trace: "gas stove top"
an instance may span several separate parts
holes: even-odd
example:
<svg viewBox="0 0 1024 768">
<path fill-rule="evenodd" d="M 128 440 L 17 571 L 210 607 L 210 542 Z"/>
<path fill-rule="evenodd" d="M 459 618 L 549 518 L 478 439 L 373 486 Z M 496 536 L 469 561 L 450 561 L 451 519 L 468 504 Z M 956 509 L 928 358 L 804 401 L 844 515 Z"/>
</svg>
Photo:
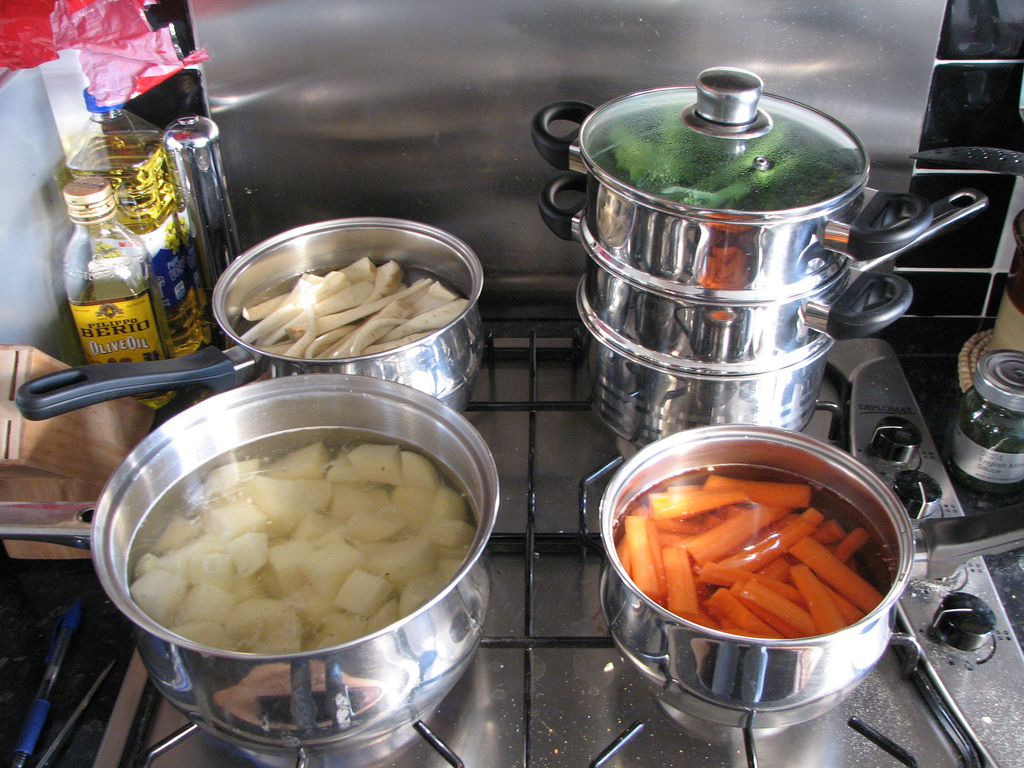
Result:
<svg viewBox="0 0 1024 768">
<path fill-rule="evenodd" d="M 467 415 L 491 446 L 501 475 L 501 509 L 488 552 L 493 583 L 484 638 L 469 670 L 433 714 L 408 732 L 405 744 L 383 761 L 369 762 L 357 756 L 270 758 L 244 753 L 197 730 L 154 692 L 137 657 L 133 660 L 95 763 L 95 768 L 307 766 L 395 768 L 399 766 L 489 768 L 628 768 L 639 766 L 874 768 L 1019 765 L 1024 751 L 1024 697 L 1007 694 L 1024 690 L 1024 658 L 983 559 L 975 558 L 945 582 L 914 581 L 901 599 L 894 642 L 870 675 L 843 703 L 819 718 L 783 729 L 733 729 L 678 723 L 662 710 L 645 681 L 620 657 L 605 627 L 597 593 L 603 558 L 597 536 L 597 504 L 603 487 L 630 447 L 620 445 L 589 409 L 583 334 L 570 322 L 545 333 L 494 333 Z M 963 513 L 896 356 L 885 342 L 871 339 L 836 343 L 829 356 L 829 370 L 818 409 L 807 431 L 848 449 L 901 490 L 913 512 L 950 517 Z M 968 593 L 992 608 L 994 631 L 967 638 L 974 650 L 960 650 L 939 639 L 933 625 L 942 600 L 952 593 Z M 964 645 L 952 632 L 945 639 Z"/>
</svg>

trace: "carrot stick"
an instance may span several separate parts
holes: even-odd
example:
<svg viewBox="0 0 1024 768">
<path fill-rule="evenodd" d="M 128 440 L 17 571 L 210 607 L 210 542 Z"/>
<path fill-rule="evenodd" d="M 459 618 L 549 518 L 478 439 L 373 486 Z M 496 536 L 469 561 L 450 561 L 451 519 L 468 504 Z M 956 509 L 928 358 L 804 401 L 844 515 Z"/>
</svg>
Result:
<svg viewBox="0 0 1024 768">
<path fill-rule="evenodd" d="M 722 521 L 710 516 L 683 519 L 677 518 L 655 519 L 655 523 L 659 531 L 664 532 L 669 532 L 688 535 L 696 535 L 702 533 L 710 527 L 709 521 L 713 519 L 717 523 Z"/>
<path fill-rule="evenodd" d="M 647 517 L 630 515 L 624 518 L 624 539 L 630 563 L 630 577 L 638 589 L 652 599 L 657 600 L 659 586 L 651 551 L 648 535 Z"/>
<path fill-rule="evenodd" d="M 833 602 L 837 607 L 847 625 L 852 625 L 864 617 L 865 613 L 836 592 L 826 584 L 822 583 Z"/>
<path fill-rule="evenodd" d="M 652 492 L 647 495 L 653 517 L 657 519 L 674 518 L 685 518 L 704 513 L 717 508 L 749 500 L 746 492 L 740 489 L 706 490 L 697 486 L 688 486 L 667 492 Z"/>
<path fill-rule="evenodd" d="M 744 583 L 736 594 L 745 598 L 761 606 L 801 632 L 803 636 L 812 636 L 818 631 L 810 614 L 798 605 L 766 587 L 751 580 Z"/>
<path fill-rule="evenodd" d="M 709 614 L 721 621 L 724 625 L 728 623 L 735 625 L 739 630 L 739 634 L 753 634 L 763 637 L 781 638 L 782 634 L 778 632 L 752 612 L 727 589 L 718 589 L 705 603 L 705 607 Z"/>
<path fill-rule="evenodd" d="M 696 614 L 699 609 L 696 586 L 689 555 L 685 548 L 675 547 L 666 547 L 663 551 L 663 559 L 666 576 L 667 588 L 666 608 L 677 615 L 688 616 Z"/>
<path fill-rule="evenodd" d="M 790 572 L 793 582 L 806 599 L 807 606 L 819 634 L 827 634 L 842 629 L 847 626 L 837 606 L 832 600 L 826 587 L 814 574 L 808 566 L 802 564 L 793 567 Z"/>
<path fill-rule="evenodd" d="M 808 507 L 811 502 L 811 488 L 808 484 L 765 481 L 746 480 L 727 477 L 722 475 L 712 474 L 704 481 L 703 488 L 710 490 L 733 489 L 743 489 L 747 494 L 752 502 L 769 506 L 787 506 L 793 508 L 801 508 Z"/>
<path fill-rule="evenodd" d="M 698 536 L 687 545 L 690 555 L 695 562 L 701 565 L 710 560 L 716 560 L 736 550 L 760 531 L 789 512 L 789 507 L 779 507 L 755 506 L 744 510 L 744 514 L 740 514 L 730 518 L 721 524 Z"/>
<path fill-rule="evenodd" d="M 620 563 L 627 574 L 631 574 L 631 564 L 630 551 L 627 545 L 627 538 L 625 535 L 620 538 L 616 545 L 616 550 Z"/>
<path fill-rule="evenodd" d="M 776 581 L 742 569 L 725 567 L 713 561 L 709 561 L 701 567 L 698 578 L 702 582 L 718 586 L 732 587 L 736 584 L 752 580 L 756 581 L 766 587 L 799 604 L 805 601 L 801 592 L 795 587 L 780 581 Z"/>
<path fill-rule="evenodd" d="M 817 541 L 827 545 L 836 543 L 842 540 L 846 536 L 846 532 L 838 522 L 834 518 L 830 518 L 822 523 L 812 534 Z"/>
<path fill-rule="evenodd" d="M 790 547 L 791 553 L 811 568 L 819 578 L 831 586 L 837 592 L 865 612 L 869 612 L 884 599 L 880 592 L 842 561 L 837 558 L 828 548 L 811 538 L 805 537 Z"/>
<path fill-rule="evenodd" d="M 774 534 L 770 534 L 760 541 L 740 552 L 722 561 L 722 565 L 742 568 L 753 571 L 758 570 L 779 557 L 791 548 L 793 544 L 812 533 L 823 520 L 825 516 L 813 507 L 809 507 L 792 523 Z"/>
<path fill-rule="evenodd" d="M 851 557 L 864 546 L 870 538 L 870 534 L 862 527 L 858 527 L 851 530 L 836 547 L 833 552 L 836 558 L 844 562 L 848 562 Z"/>
<path fill-rule="evenodd" d="M 734 593 L 738 600 L 753 613 L 759 618 L 774 629 L 785 638 L 797 638 L 804 637 L 805 634 L 755 602 L 746 598 L 742 594 Z"/>
<path fill-rule="evenodd" d="M 651 597 L 663 605 L 667 594 L 667 581 L 662 552 L 662 544 L 659 539 L 659 534 L 652 517 L 644 518 L 647 526 L 647 536 L 651 554 L 651 561 L 654 568 L 657 587 L 657 594 Z"/>
<path fill-rule="evenodd" d="M 789 578 L 790 565 L 786 557 L 779 557 L 758 570 L 754 573 L 776 580 L 786 582 Z"/>
</svg>

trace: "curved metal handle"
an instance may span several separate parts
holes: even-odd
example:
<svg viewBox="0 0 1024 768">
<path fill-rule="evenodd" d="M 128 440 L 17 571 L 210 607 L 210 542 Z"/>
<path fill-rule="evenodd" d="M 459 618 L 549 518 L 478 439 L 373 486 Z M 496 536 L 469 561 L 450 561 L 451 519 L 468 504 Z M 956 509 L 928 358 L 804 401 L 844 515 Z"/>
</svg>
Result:
<svg viewBox="0 0 1024 768">
<path fill-rule="evenodd" d="M 542 189 L 539 199 L 539 207 L 541 216 L 546 225 L 559 237 L 564 240 L 575 240 L 579 225 L 579 216 L 586 203 L 586 199 L 575 202 L 569 206 L 564 206 L 558 202 L 559 196 L 565 193 L 581 193 L 585 195 L 587 191 L 587 175 L 568 171 L 551 179 Z"/>
<path fill-rule="evenodd" d="M 0 503 L 0 539 L 23 540 L 58 544 L 83 549 L 90 549 L 91 539 L 93 505 L 81 502 L 31 503 Z"/>
<path fill-rule="evenodd" d="M 565 121 L 581 125 L 585 119 L 594 109 L 592 105 L 578 101 L 560 101 L 549 105 L 537 112 L 531 123 L 531 134 L 533 141 L 541 156 L 557 169 L 570 171 L 570 148 L 578 136 L 578 128 L 565 136 L 559 136 L 552 131 L 552 124 L 557 121 Z"/>
<path fill-rule="evenodd" d="M 99 403 L 127 396 L 182 389 L 198 385 L 207 387 L 214 393 L 225 391 L 255 378 L 262 367 L 260 358 L 237 346 L 225 352 L 211 346 L 180 358 L 140 363 L 93 364 L 59 371 L 30 380 L 19 387 L 14 400 L 22 415 L 28 420 L 41 420 Z"/>
<path fill-rule="evenodd" d="M 811 302 L 804 307 L 804 320 L 808 326 L 825 333 L 835 340 L 863 338 L 882 330 L 904 314 L 909 308 L 913 299 L 913 288 L 905 278 L 889 273 L 874 273 L 868 272 L 860 275 L 848 285 L 834 302 L 825 307 Z"/>
<path fill-rule="evenodd" d="M 995 554 L 1017 548 L 1024 544 L 1024 504 L 1017 504 L 1005 508 L 979 514 L 952 518 L 925 519 L 918 523 L 918 534 L 922 542 L 928 578 L 942 578 L 950 576 L 963 564 L 973 557 L 988 554 Z"/>
</svg>

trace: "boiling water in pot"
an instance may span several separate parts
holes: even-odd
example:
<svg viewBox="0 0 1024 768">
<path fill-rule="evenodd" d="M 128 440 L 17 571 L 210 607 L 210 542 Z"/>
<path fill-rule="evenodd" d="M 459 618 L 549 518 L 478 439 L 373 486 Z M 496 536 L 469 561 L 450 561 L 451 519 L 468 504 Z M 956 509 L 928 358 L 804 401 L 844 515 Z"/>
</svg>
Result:
<svg viewBox="0 0 1024 768">
<path fill-rule="evenodd" d="M 464 492 L 440 463 L 407 446 L 355 432 L 323 429 L 285 433 L 264 438 L 216 459 L 170 488 L 143 521 L 130 550 L 131 596 L 147 614 L 179 636 L 217 649 L 264 654 L 293 653 L 339 645 L 375 632 L 410 614 L 441 591 L 463 563 L 476 530 Z"/>
</svg>

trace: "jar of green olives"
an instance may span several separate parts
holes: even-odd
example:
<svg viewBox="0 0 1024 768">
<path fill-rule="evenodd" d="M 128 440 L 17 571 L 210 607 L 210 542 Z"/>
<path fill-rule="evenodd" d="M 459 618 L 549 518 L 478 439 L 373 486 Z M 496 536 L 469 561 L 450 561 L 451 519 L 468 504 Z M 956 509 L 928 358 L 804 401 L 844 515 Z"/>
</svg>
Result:
<svg viewBox="0 0 1024 768">
<path fill-rule="evenodd" d="M 949 460 L 950 470 L 955 480 L 974 490 L 990 493 L 1008 493 L 1024 488 L 1024 353 L 1010 350 L 996 350 L 984 354 L 979 360 L 972 378 L 972 385 L 963 396 L 957 413 Z"/>
</svg>

